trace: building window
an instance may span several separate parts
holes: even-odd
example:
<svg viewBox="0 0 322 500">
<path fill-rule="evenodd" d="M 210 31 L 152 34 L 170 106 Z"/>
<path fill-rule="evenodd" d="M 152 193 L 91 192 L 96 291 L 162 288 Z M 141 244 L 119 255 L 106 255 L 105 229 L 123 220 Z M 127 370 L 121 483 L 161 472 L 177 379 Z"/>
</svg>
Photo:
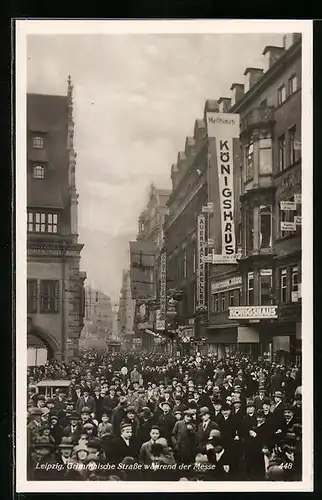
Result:
<svg viewBox="0 0 322 500">
<path fill-rule="evenodd" d="M 260 274 L 260 289 L 261 305 L 268 305 L 272 304 L 272 300 L 271 296 L 272 292 L 272 269 L 261 269 Z"/>
<path fill-rule="evenodd" d="M 282 85 L 282 86 L 278 88 L 278 105 L 281 105 L 286 99 L 286 90 L 285 85 Z"/>
<path fill-rule="evenodd" d="M 280 300 L 283 304 L 287 303 L 287 269 L 281 269 L 280 272 Z"/>
<path fill-rule="evenodd" d="M 300 157 L 300 145 L 299 141 L 296 140 L 296 127 L 295 125 L 289 129 L 289 138 L 288 136 L 289 142 L 288 141 L 289 149 L 289 164 L 292 165 L 298 161 Z"/>
<path fill-rule="evenodd" d="M 289 95 L 291 95 L 297 91 L 297 77 L 298 76 L 294 75 L 289 79 L 288 84 L 288 89 Z"/>
<path fill-rule="evenodd" d="M 253 211 L 254 210 L 250 209 L 246 212 L 246 252 L 247 254 L 253 250 L 253 235 L 254 231 L 253 226 L 254 219 L 253 215 Z"/>
<path fill-rule="evenodd" d="M 268 205 L 269 206 L 261 206 L 260 209 L 260 248 L 267 248 L 271 247 L 272 243 L 272 206 Z"/>
<path fill-rule="evenodd" d="M 28 279 L 27 282 L 27 313 L 37 313 L 37 297 L 38 287 L 37 280 L 32 279 Z"/>
<path fill-rule="evenodd" d="M 278 140 L 278 159 L 279 171 L 283 171 L 285 168 L 286 164 L 285 157 L 286 149 L 285 134 L 284 134 L 280 136 Z"/>
<path fill-rule="evenodd" d="M 183 262 L 183 277 L 186 278 L 187 276 L 187 253 L 186 249 L 184 249 Z"/>
<path fill-rule="evenodd" d="M 254 305 L 254 273 L 252 272 L 248 272 L 247 279 L 248 279 L 247 284 L 247 297 L 248 305 Z"/>
<path fill-rule="evenodd" d="M 214 308 L 214 312 L 217 313 L 219 312 L 219 294 L 215 294 L 214 297 L 213 302 Z"/>
<path fill-rule="evenodd" d="M 27 228 L 28 232 L 47 233 L 51 233 L 56 234 L 58 231 L 58 214 L 52 213 L 28 212 L 27 217 Z"/>
<path fill-rule="evenodd" d="M 259 142 L 259 169 L 260 175 L 271 174 L 272 172 L 272 142 L 271 138 L 267 138 L 265 139 L 260 139 Z"/>
<path fill-rule="evenodd" d="M 33 177 L 36 179 L 44 179 L 44 175 L 45 171 L 44 167 L 40 165 L 35 165 L 33 168 Z"/>
<path fill-rule="evenodd" d="M 229 292 L 229 306 L 231 307 L 235 305 L 235 299 L 234 301 L 235 291 L 233 290 Z"/>
<path fill-rule="evenodd" d="M 44 141 L 42 137 L 36 136 L 34 137 L 33 138 L 33 143 L 32 141 L 33 147 L 33 148 L 42 149 L 43 149 L 44 145 Z"/>
<path fill-rule="evenodd" d="M 251 143 L 246 147 L 246 181 L 248 181 L 252 179 L 253 178 L 254 162 L 254 145 L 255 144 Z"/>
<path fill-rule="evenodd" d="M 40 280 L 40 313 L 59 313 L 59 280 Z"/>
<path fill-rule="evenodd" d="M 225 311 L 226 309 L 226 293 L 222 293 L 221 296 L 221 311 Z"/>
<path fill-rule="evenodd" d="M 297 302 L 299 297 L 299 279 L 298 266 L 293 266 L 291 270 L 291 301 L 293 302 Z"/>
</svg>

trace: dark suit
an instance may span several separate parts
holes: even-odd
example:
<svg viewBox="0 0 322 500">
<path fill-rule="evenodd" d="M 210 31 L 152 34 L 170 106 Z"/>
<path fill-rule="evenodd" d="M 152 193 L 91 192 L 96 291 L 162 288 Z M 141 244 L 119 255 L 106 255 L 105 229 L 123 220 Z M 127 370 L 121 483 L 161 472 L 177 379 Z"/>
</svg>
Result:
<svg viewBox="0 0 322 500">
<path fill-rule="evenodd" d="M 108 453 L 107 461 L 117 464 L 121 462 L 126 457 L 130 457 L 137 458 L 137 447 L 132 437 L 129 441 L 129 447 L 126 443 L 123 438 L 120 436 L 111 439 L 110 445 L 110 449 Z"/>
<path fill-rule="evenodd" d="M 72 438 L 73 443 L 77 443 L 79 440 L 81 433 L 81 425 L 79 424 L 72 428 L 71 424 L 69 423 L 64 429 L 64 435 Z"/>
<path fill-rule="evenodd" d="M 105 397 L 101 397 L 101 396 L 98 397 L 94 396 L 93 399 L 94 397 L 96 411 L 95 412 L 95 418 L 100 422 L 102 416 L 104 401 Z"/>
<path fill-rule="evenodd" d="M 176 418 L 171 414 L 170 413 L 168 414 L 163 414 L 159 417 L 158 422 L 159 428 L 160 426 L 160 431 L 161 437 L 163 437 L 167 440 L 168 446 L 171 446 L 171 438 L 173 429 L 176 422 Z"/>
<path fill-rule="evenodd" d="M 86 401 L 85 400 L 84 396 L 82 396 L 77 400 L 76 405 L 76 407 L 75 408 L 78 413 L 81 413 L 84 407 L 88 407 L 89 408 L 91 413 L 95 413 L 96 409 L 95 401 L 93 397 L 89 396 L 88 397 Z"/>
<path fill-rule="evenodd" d="M 217 461 L 216 453 L 213 448 L 206 451 L 209 463 L 217 466 L 209 472 L 209 479 L 216 481 L 231 481 L 235 479 L 236 473 L 236 463 L 231 453 L 226 449 L 224 449 L 223 453 Z"/>
<path fill-rule="evenodd" d="M 256 433 L 256 436 L 250 436 L 247 442 L 247 446 L 245 450 L 246 468 L 246 472 L 248 480 L 256 481 L 260 481 L 265 479 L 265 469 L 264 456 L 262 452 L 263 446 L 268 444 L 269 434 L 269 426 L 265 421 L 263 424 L 254 426 L 252 430 Z"/>
<path fill-rule="evenodd" d="M 219 425 L 220 431 L 225 444 L 225 446 L 230 447 L 236 435 L 236 420 L 235 420 L 233 415 L 231 415 L 225 420 L 224 416 Z"/>
<path fill-rule="evenodd" d="M 193 430 L 189 430 L 185 421 L 177 421 L 173 429 L 172 436 L 172 440 L 173 446 L 177 459 L 178 463 L 184 463 L 188 464 L 193 463 L 197 452 L 197 433 Z"/>
<path fill-rule="evenodd" d="M 220 430 L 219 429 L 219 425 L 215 422 L 211 420 L 207 422 L 207 425 L 205 429 L 203 423 L 198 424 L 197 435 L 197 440 L 198 452 L 204 453 L 205 451 L 205 446 L 208 441 L 209 435 L 211 430 L 216 429 Z"/>
</svg>

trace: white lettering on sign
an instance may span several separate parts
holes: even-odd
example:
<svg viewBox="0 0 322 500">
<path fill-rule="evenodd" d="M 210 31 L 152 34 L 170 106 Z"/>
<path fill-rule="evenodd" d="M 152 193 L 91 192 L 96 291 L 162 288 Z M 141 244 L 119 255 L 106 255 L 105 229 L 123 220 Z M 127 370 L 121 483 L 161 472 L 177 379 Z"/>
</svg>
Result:
<svg viewBox="0 0 322 500">
<path fill-rule="evenodd" d="M 296 223 L 294 222 L 287 222 L 283 221 L 282 223 L 281 221 L 281 231 L 295 231 L 296 229 Z"/>
<path fill-rule="evenodd" d="M 165 328 L 166 312 L 167 304 L 167 294 L 166 271 L 166 266 L 167 262 L 166 251 L 162 251 L 160 259 L 160 311 L 158 329 L 163 331 Z"/>
<path fill-rule="evenodd" d="M 233 169 L 233 156 L 232 158 L 233 143 L 232 138 L 216 138 L 217 152 L 217 164 L 218 168 L 219 190 L 221 220 L 222 244 L 221 255 L 228 256 L 235 254 L 235 248 L 236 244 L 235 239 L 234 216 Z"/>
<path fill-rule="evenodd" d="M 294 201 L 296 204 L 300 204 L 302 203 L 302 199 L 301 194 L 295 194 L 294 197 Z"/>
<path fill-rule="evenodd" d="M 224 113 L 208 112 L 206 115 L 208 137 L 222 137 L 239 138 L 240 130 L 240 118 L 238 114 L 228 113 Z"/>
<path fill-rule="evenodd" d="M 294 216 L 294 221 L 296 225 L 301 225 L 302 223 L 302 216 Z"/>
<path fill-rule="evenodd" d="M 296 202 L 282 201 L 281 200 L 280 205 L 281 210 L 287 211 L 291 211 L 296 210 Z"/>
<path fill-rule="evenodd" d="M 206 222 L 204 214 L 199 214 L 197 221 L 197 257 L 198 261 L 197 274 L 197 279 L 196 302 L 196 308 L 204 307 L 206 306 L 205 285 L 205 261 L 204 263 L 206 244 Z"/>
<path fill-rule="evenodd" d="M 272 305 L 270 306 L 247 306 L 229 307 L 229 319 L 272 319 L 277 318 L 277 305 Z"/>
<path fill-rule="evenodd" d="M 226 290 L 230 290 L 236 288 L 240 288 L 242 285 L 242 278 L 241 276 L 238 276 L 228 279 L 220 281 L 215 281 L 211 283 L 211 291 L 212 293 L 216 293 L 219 291 Z"/>
</svg>

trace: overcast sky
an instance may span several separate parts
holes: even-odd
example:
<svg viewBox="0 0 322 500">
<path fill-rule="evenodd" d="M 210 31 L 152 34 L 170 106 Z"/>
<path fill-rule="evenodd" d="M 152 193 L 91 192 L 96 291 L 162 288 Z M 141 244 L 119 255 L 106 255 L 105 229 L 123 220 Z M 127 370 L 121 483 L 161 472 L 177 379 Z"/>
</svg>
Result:
<svg viewBox="0 0 322 500">
<path fill-rule="evenodd" d="M 67 91 L 67 78 L 70 73 L 74 84 L 75 147 L 77 154 L 77 187 L 79 194 L 79 241 L 85 245 L 82 254 L 81 266 L 88 274 L 87 284 L 109 294 L 113 301 L 117 301 L 121 284 L 122 269 L 129 266 L 128 240 L 135 238 L 138 217 L 146 202 L 149 185 L 153 181 L 157 187 L 170 188 L 170 167 L 176 160 L 178 151 L 183 149 L 186 136 L 193 135 L 194 120 L 202 117 L 205 100 L 225 96 L 230 97 L 230 87 L 233 82 L 243 83 L 245 67 L 263 67 L 262 52 L 265 45 L 282 45 L 282 35 L 156 35 L 118 35 L 36 35 L 28 36 L 28 92 L 65 95 Z"/>
</svg>

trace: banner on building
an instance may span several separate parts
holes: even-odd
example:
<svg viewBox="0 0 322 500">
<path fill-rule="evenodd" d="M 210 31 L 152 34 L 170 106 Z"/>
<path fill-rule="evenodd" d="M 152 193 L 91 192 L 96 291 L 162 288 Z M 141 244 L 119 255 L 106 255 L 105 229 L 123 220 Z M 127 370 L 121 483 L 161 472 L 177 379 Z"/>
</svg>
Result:
<svg viewBox="0 0 322 500">
<path fill-rule="evenodd" d="M 206 251 L 206 222 L 205 215 L 199 213 L 197 220 L 197 278 L 196 301 L 196 310 L 206 310 L 206 293 L 205 278 L 206 280 L 205 271 L 205 263 L 204 259 Z"/>
<path fill-rule="evenodd" d="M 156 329 L 159 331 L 165 330 L 166 324 L 167 297 L 167 278 L 166 274 L 167 260 L 166 252 L 162 251 L 160 258 L 160 309 L 157 314 L 156 321 Z"/>
<path fill-rule="evenodd" d="M 240 131 L 239 114 L 208 112 L 206 116 L 208 137 L 215 145 L 215 150 L 210 147 L 210 156 L 209 175 L 214 178 L 217 173 L 217 180 L 214 185 L 209 186 L 212 192 L 216 191 L 218 200 L 217 205 L 217 209 L 220 214 L 221 230 L 217 232 L 221 242 L 216 240 L 215 252 L 216 256 L 213 263 L 220 264 L 237 264 L 234 211 L 235 213 L 234 204 L 234 161 L 233 140 L 239 137 Z M 212 224 L 218 224 L 217 216 Z M 215 184 L 217 189 L 214 190 Z"/>
</svg>

